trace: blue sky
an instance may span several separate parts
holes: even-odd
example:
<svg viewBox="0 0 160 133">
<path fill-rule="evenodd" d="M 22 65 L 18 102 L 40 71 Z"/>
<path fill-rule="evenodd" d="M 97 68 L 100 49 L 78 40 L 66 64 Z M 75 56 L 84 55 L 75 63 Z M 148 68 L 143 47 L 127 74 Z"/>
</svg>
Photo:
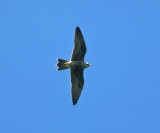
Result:
<svg viewBox="0 0 160 133">
<path fill-rule="evenodd" d="M 160 127 L 159 125 L 160 121 L 160 1 L 156 0 L 137 0 L 133 1 L 129 0 L 115 0 L 111 1 L 103 0 L 96 1 L 96 0 L 67 1 L 55 0 L 6 0 L 0 2 L 0 132 L 3 133 L 94 133 L 160 133 Z M 85 60 L 92 64 L 84 73 L 85 82 L 82 94 L 76 106 L 72 106 L 70 86 L 71 88 L 69 70 L 63 71 L 56 71 L 57 58 L 69 60 L 71 55 L 74 43 L 74 34 L 76 26 L 79 26 L 84 36 L 87 47 L 87 52 Z"/>
</svg>

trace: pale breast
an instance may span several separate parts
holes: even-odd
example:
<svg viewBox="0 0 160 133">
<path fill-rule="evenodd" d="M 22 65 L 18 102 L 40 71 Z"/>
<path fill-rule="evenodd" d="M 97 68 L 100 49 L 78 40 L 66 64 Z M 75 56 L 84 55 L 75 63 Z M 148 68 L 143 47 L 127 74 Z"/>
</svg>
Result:
<svg viewBox="0 0 160 133">
<path fill-rule="evenodd" d="M 70 61 L 70 68 L 73 69 L 83 69 L 85 64 L 83 63 L 85 62 L 79 61 Z"/>
</svg>

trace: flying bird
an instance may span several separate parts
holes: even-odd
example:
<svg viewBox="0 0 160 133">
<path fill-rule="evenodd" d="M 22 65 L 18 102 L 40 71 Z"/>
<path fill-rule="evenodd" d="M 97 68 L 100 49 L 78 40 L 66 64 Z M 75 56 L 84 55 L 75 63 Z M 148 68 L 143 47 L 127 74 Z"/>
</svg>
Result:
<svg viewBox="0 0 160 133">
<path fill-rule="evenodd" d="M 74 41 L 74 46 L 70 61 L 65 60 L 61 59 L 58 59 L 58 63 L 56 65 L 58 66 L 57 70 L 59 70 L 70 69 L 71 81 L 71 89 L 72 101 L 73 105 L 77 105 L 76 104 L 81 94 L 84 84 L 84 80 L 83 73 L 84 69 L 90 66 L 91 65 L 87 62 L 84 62 L 84 58 L 87 50 L 86 47 L 84 39 L 81 31 L 79 27 L 76 27 Z"/>
</svg>

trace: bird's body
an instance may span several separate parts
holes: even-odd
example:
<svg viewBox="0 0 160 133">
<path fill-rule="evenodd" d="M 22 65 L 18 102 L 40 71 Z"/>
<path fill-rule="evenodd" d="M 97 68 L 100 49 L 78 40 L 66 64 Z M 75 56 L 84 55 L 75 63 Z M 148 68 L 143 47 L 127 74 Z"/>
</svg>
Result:
<svg viewBox="0 0 160 133">
<path fill-rule="evenodd" d="M 84 62 L 84 57 L 86 53 L 86 47 L 84 39 L 82 34 L 78 26 L 76 29 L 74 41 L 74 48 L 72 53 L 71 60 L 69 61 L 61 59 L 58 59 L 58 61 L 57 66 L 58 66 L 57 70 L 59 70 L 70 69 L 71 79 L 72 89 L 71 87 L 72 96 L 72 100 L 74 106 L 77 102 L 81 94 L 81 92 L 83 88 L 84 83 L 83 72 L 84 69 L 90 66 L 90 64 L 86 62 Z"/>
<path fill-rule="evenodd" d="M 69 61 L 65 63 L 66 67 L 72 69 L 84 69 L 88 67 L 89 67 L 87 62 L 79 61 Z"/>
</svg>

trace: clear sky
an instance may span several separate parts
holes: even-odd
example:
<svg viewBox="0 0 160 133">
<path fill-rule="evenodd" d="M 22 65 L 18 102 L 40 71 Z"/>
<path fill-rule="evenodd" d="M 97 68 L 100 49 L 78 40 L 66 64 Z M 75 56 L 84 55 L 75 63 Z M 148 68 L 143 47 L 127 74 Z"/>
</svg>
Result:
<svg viewBox="0 0 160 133">
<path fill-rule="evenodd" d="M 78 0 L 18 0 L 1 0 L 0 3 L 0 133 L 160 133 L 160 0 Z M 75 26 L 79 26 L 84 36 L 87 48 L 87 53 L 85 59 L 92 66 L 84 71 L 85 84 L 80 98 L 76 106 L 72 106 L 71 93 L 70 74 L 69 70 L 61 71 L 56 71 L 57 58 L 69 60 L 71 55 L 74 43 Z"/>
</svg>

